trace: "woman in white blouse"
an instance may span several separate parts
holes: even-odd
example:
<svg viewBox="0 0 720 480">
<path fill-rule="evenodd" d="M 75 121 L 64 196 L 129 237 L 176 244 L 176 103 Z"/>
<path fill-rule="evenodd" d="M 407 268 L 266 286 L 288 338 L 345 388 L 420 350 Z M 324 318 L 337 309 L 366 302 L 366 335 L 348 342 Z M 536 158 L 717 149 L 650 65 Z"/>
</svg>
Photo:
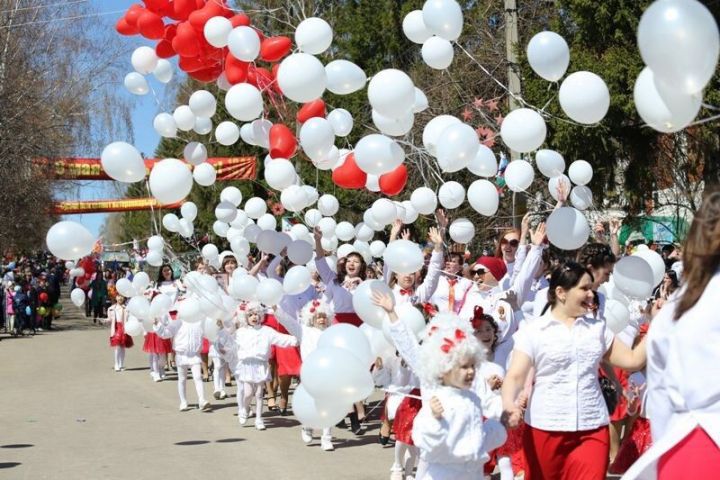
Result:
<svg viewBox="0 0 720 480">
<path fill-rule="evenodd" d="M 549 310 L 515 334 L 511 363 L 503 383 L 502 392 L 505 422 L 511 427 L 517 426 L 523 413 L 516 401 L 531 367 L 535 367 L 535 385 L 524 416 L 527 427 L 524 433 L 523 443 L 527 461 L 526 480 L 604 480 L 607 471 L 609 450 L 608 413 L 600 387 L 597 374 L 600 362 L 604 359 L 615 365 L 632 371 L 642 369 L 646 358 L 644 340 L 633 351 L 614 337 L 601 318 L 595 319 L 587 313 L 593 304 L 592 276 L 586 268 L 574 262 L 569 262 L 553 271 L 548 294 Z"/>
<path fill-rule="evenodd" d="M 717 311 L 720 300 L 720 190 L 707 195 L 691 226 L 683 251 L 683 286 L 678 294 L 670 299 L 652 322 L 648 335 L 647 389 L 645 411 L 650 421 L 653 445 L 623 476 L 629 480 L 640 479 L 680 480 L 717 478 L 720 467 L 720 328 Z"/>
</svg>

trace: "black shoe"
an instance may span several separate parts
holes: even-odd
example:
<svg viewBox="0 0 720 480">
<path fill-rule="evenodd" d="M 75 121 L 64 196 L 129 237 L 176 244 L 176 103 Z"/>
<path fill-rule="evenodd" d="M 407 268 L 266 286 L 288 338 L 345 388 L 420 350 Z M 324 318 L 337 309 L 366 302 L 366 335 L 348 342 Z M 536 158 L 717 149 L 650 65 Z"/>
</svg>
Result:
<svg viewBox="0 0 720 480">
<path fill-rule="evenodd" d="M 349 416 L 351 423 L 351 431 L 356 435 L 361 435 L 365 433 L 365 431 L 361 424 L 359 420 L 356 412 L 351 412 Z"/>
<path fill-rule="evenodd" d="M 384 446 L 385 446 L 389 443 L 390 437 L 391 436 L 384 436 L 381 434 L 379 434 L 379 443 Z"/>
<path fill-rule="evenodd" d="M 344 418 L 341 421 L 336 424 L 336 428 L 343 429 L 348 429 L 348 426 Z"/>
<path fill-rule="evenodd" d="M 282 416 L 284 417 L 289 415 L 287 408 L 284 408 L 280 410 L 280 416 Z"/>
</svg>

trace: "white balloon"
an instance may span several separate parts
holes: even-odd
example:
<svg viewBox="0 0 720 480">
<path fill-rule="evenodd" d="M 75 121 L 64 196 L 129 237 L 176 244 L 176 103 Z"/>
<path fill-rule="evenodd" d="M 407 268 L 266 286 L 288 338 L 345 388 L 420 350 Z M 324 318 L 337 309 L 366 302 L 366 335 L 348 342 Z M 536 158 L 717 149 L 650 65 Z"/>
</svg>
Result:
<svg viewBox="0 0 720 480">
<path fill-rule="evenodd" d="M 544 143 L 547 132 L 547 128 L 544 120 L 541 115 L 532 109 L 525 108 L 522 108 L 511 111 L 504 119 L 501 126 L 501 134 L 503 142 L 511 149 L 521 153 L 526 153 L 537 149 Z"/>
<path fill-rule="evenodd" d="M 292 163 L 285 159 L 274 159 L 269 163 L 264 172 L 265 180 L 271 188 L 281 191 L 296 182 L 297 176 L 295 169 Z"/>
<path fill-rule="evenodd" d="M 257 225 L 263 230 L 275 230 L 277 226 L 277 222 L 274 216 L 270 213 L 266 213 L 257 219 Z"/>
<path fill-rule="evenodd" d="M 528 61 L 531 67 L 539 76 L 548 81 L 555 82 L 559 80 L 564 76 L 570 61 L 570 54 L 568 45 L 564 38 L 556 33 L 549 31 L 543 31 L 533 36 L 528 45 L 527 50 L 527 55 Z"/>
<path fill-rule="evenodd" d="M 307 195 L 304 189 L 297 185 L 290 185 L 281 192 L 281 203 L 287 211 L 298 212 L 307 207 Z"/>
<path fill-rule="evenodd" d="M 193 178 L 187 164 L 176 159 L 165 159 L 156 163 L 150 172 L 149 181 L 150 190 L 153 196 L 162 204 L 170 204 L 178 202 L 182 200 L 190 193 L 193 183 Z"/>
<path fill-rule="evenodd" d="M 373 257 L 378 258 L 382 257 L 386 247 L 385 243 L 379 240 L 374 240 L 370 245 L 370 251 Z"/>
<path fill-rule="evenodd" d="M 658 286 L 663 280 L 666 269 L 664 260 L 661 255 L 654 251 L 649 249 L 644 250 L 639 250 L 632 256 L 638 256 L 647 262 L 651 267 L 653 274 L 653 287 Z"/>
<path fill-rule="evenodd" d="M 323 214 L 319 210 L 315 209 L 309 209 L 305 214 L 304 219 L 309 228 L 314 228 L 320 221 L 323 217 Z M 318 206 L 320 206 L 320 201 L 323 197 L 318 200 Z"/>
<path fill-rule="evenodd" d="M 575 160 L 570 166 L 568 170 L 568 175 L 570 179 L 574 184 L 579 185 L 587 185 L 591 181 L 593 174 L 593 170 L 591 164 L 584 160 Z"/>
<path fill-rule="evenodd" d="M 389 243 L 384 253 L 383 258 L 389 269 L 394 272 L 402 274 L 411 274 L 421 269 L 424 264 L 424 258 L 421 248 L 415 243 L 408 240 L 396 240 Z"/>
<path fill-rule="evenodd" d="M 172 80 L 174 71 L 172 64 L 168 60 L 164 59 L 158 59 L 157 65 L 152 73 L 159 82 L 166 84 Z"/>
<path fill-rule="evenodd" d="M 258 301 L 268 306 L 277 305 L 281 300 L 284 294 L 282 284 L 277 280 L 270 278 L 265 278 L 258 283 L 257 294 Z"/>
<path fill-rule="evenodd" d="M 353 128 L 353 117 L 347 110 L 339 108 L 341 109 L 334 109 L 328 114 L 327 119 L 331 125 L 335 135 L 341 137 L 345 137 L 350 134 Z"/>
<path fill-rule="evenodd" d="M 372 393 L 374 385 L 369 369 L 351 353 L 346 350 L 334 347 L 324 347 L 314 350 L 303 362 L 301 376 L 305 387 L 315 400 L 316 406 L 325 402 L 354 402 L 362 400 Z M 341 403 L 347 407 L 347 404 Z"/>
<path fill-rule="evenodd" d="M 579 210 L 585 210 L 589 208 L 593 205 L 593 198 L 592 191 L 588 187 L 584 186 L 575 186 L 570 193 L 570 201 L 573 206 L 574 207 Z"/>
<path fill-rule="evenodd" d="M 135 337 L 143 334 L 144 330 L 143 325 L 138 319 L 131 315 L 128 319 L 124 326 L 125 332 L 129 335 Z"/>
<path fill-rule="evenodd" d="M 426 96 L 423 91 L 416 87 L 415 88 L 415 99 L 412 111 L 417 114 L 427 109 L 429 105 L 428 100 Z"/>
<path fill-rule="evenodd" d="M 387 313 L 383 308 L 376 305 L 372 299 L 372 293 L 375 292 L 389 294 L 393 300 L 393 304 L 395 303 L 393 294 L 387 284 L 379 280 L 366 280 L 359 285 L 355 290 L 352 298 L 353 308 L 362 321 L 375 328 L 381 328 L 383 320 L 387 317 Z"/>
<path fill-rule="evenodd" d="M 663 87 L 662 83 L 656 82 L 654 74 L 649 67 L 645 67 L 636 81 L 634 89 L 634 99 L 637 110 L 642 119 L 652 128 L 661 132 L 670 133 L 680 131 L 690 124 L 696 117 L 702 104 L 702 91 L 695 94 L 686 94 L 681 91 Z"/>
<path fill-rule="evenodd" d="M 328 238 L 333 236 L 337 224 L 333 217 L 323 217 L 317 224 L 317 228 L 322 232 L 323 236 Z"/>
<path fill-rule="evenodd" d="M 242 193 L 237 187 L 231 186 L 223 189 L 220 195 L 220 201 L 227 201 L 231 203 L 235 206 L 239 206 L 242 201 Z"/>
<path fill-rule="evenodd" d="M 336 425 L 339 421 L 343 419 L 347 413 L 352 407 L 352 401 L 345 399 L 329 398 L 317 399 L 310 395 L 305 388 L 303 384 L 299 384 L 293 392 L 293 413 L 305 428 L 329 428 Z"/>
<path fill-rule="evenodd" d="M 172 115 L 168 113 L 160 113 L 155 117 L 153 122 L 153 126 L 156 132 L 162 137 L 170 138 L 174 138 L 177 134 L 177 127 L 174 119 Z"/>
<path fill-rule="evenodd" d="M 217 102 L 214 95 L 208 91 L 204 90 L 198 90 L 191 95 L 188 102 L 190 108 L 197 117 L 211 118 L 215 114 Z"/>
<path fill-rule="evenodd" d="M 645 259 L 640 256 L 633 255 L 621 258 L 615 265 L 613 271 L 613 279 L 614 283 L 621 292 L 632 299 L 644 299 L 651 296 L 654 285 L 653 271 L 651 266 Z"/>
<path fill-rule="evenodd" d="M 397 211 L 395 205 L 391 200 L 384 198 L 380 198 L 373 203 L 372 210 L 373 217 L 379 222 L 385 225 L 387 225 L 395 221 L 397 217 Z"/>
<path fill-rule="evenodd" d="M 559 92 L 559 101 L 562 108 L 568 117 L 580 123 L 587 124 L 595 124 L 602 120 L 608 112 L 610 101 L 609 91 L 603 79 L 591 72 L 581 71 L 569 75 L 562 83 Z"/>
<path fill-rule="evenodd" d="M 83 305 L 85 300 L 86 296 L 85 292 L 81 289 L 80 288 L 76 288 L 71 291 L 71 300 L 75 306 L 80 307 Z"/>
<path fill-rule="evenodd" d="M 422 10 L 415 10 L 410 12 L 404 17 L 402 25 L 403 31 L 406 37 L 412 42 L 421 45 L 432 36 L 432 34 L 424 23 Z"/>
<path fill-rule="evenodd" d="M 178 232 L 179 228 L 179 218 L 175 214 L 169 213 L 163 216 L 162 222 L 164 227 L 169 231 L 174 233 Z"/>
<path fill-rule="evenodd" d="M 384 230 L 385 226 L 382 222 L 380 222 L 375 218 L 373 214 L 372 209 L 369 209 L 364 212 L 363 217 L 363 223 L 368 227 L 375 231 L 380 231 Z"/>
<path fill-rule="evenodd" d="M 192 237 L 194 230 L 194 224 L 185 218 L 181 218 L 179 222 L 179 231 L 180 235 L 186 238 Z"/>
<path fill-rule="evenodd" d="M 380 192 L 379 180 L 379 176 L 378 175 L 368 174 L 367 177 L 365 188 L 370 191 L 373 192 Z"/>
<path fill-rule="evenodd" d="M 304 152 L 312 159 L 319 159 L 328 154 L 331 149 L 334 145 L 335 137 L 333 127 L 327 119 L 319 117 L 313 117 L 306 121 L 302 126 L 300 130 L 299 141 Z"/>
<path fill-rule="evenodd" d="M 323 236 L 321 239 L 321 245 L 324 251 L 336 251 L 339 241 L 338 243 L 337 237 L 333 236 L 331 237 Z"/>
<path fill-rule="evenodd" d="M 563 174 L 550 178 L 548 182 L 548 189 L 550 194 L 553 199 L 557 201 L 559 200 L 558 192 L 558 188 L 561 184 L 566 188 L 566 192 L 570 190 L 571 184 L 570 178 Z"/>
<path fill-rule="evenodd" d="M 465 188 L 459 183 L 454 181 L 445 182 L 439 189 L 438 194 L 438 200 L 443 207 L 447 209 L 453 209 L 458 207 L 465 201 Z"/>
<path fill-rule="evenodd" d="M 109 176 L 115 180 L 126 183 L 132 183 L 140 181 L 145 178 L 145 165 L 139 151 L 133 146 L 125 142 L 113 142 L 104 148 L 101 155 L 101 164 L 104 170 Z"/>
<path fill-rule="evenodd" d="M 496 186 L 488 180 L 482 179 L 473 182 L 470 186 L 467 192 L 468 201 L 473 209 L 482 215 L 487 216 L 493 216 L 497 211 L 499 204 L 499 197 Z"/>
<path fill-rule="evenodd" d="M 202 143 L 196 142 L 190 142 L 184 147 L 183 153 L 185 161 L 195 166 L 199 165 L 207 160 L 208 156 L 207 149 Z"/>
<path fill-rule="evenodd" d="M 127 90 L 131 93 L 135 95 L 146 95 L 149 91 L 149 86 L 145 78 L 140 74 L 136 72 L 130 72 L 125 76 L 124 81 L 124 85 Z"/>
<path fill-rule="evenodd" d="M 240 137 L 240 130 L 235 123 L 228 121 L 222 121 L 216 128 L 215 132 L 215 136 L 218 142 L 222 145 L 228 146 L 232 145 L 236 143 Z"/>
<path fill-rule="evenodd" d="M 451 64 L 454 56 L 453 45 L 447 40 L 438 36 L 432 36 L 424 42 L 421 50 L 421 54 L 424 62 L 431 68 L 439 70 L 446 70 Z"/>
<path fill-rule="evenodd" d="M 550 243 L 563 250 L 575 250 L 583 246 L 588 240 L 590 233 L 590 229 L 587 220 L 583 214 L 574 208 L 570 207 L 562 207 L 552 212 L 548 218 L 547 223 L 547 236 Z"/>
<path fill-rule="evenodd" d="M 470 161 L 476 157 L 480 143 L 475 129 L 464 123 L 453 123 L 444 129 L 440 135 L 436 150 L 438 163 L 442 171 L 449 173 L 460 171 L 468 166 Z"/>
<path fill-rule="evenodd" d="M 125 278 L 122 278 L 116 281 L 116 288 L 119 294 L 127 298 L 135 297 L 139 293 L 136 292 L 129 279 Z"/>
<path fill-rule="evenodd" d="M 184 202 L 180 209 L 182 217 L 187 219 L 188 221 L 192 222 L 197 218 L 198 208 L 194 202 Z"/>
<path fill-rule="evenodd" d="M 386 135 L 393 136 L 403 136 L 410 132 L 414 123 L 414 115 L 412 111 L 409 111 L 401 117 L 397 118 L 391 118 L 381 114 L 373 110 L 372 115 L 373 122 L 380 132 Z"/>
<path fill-rule="evenodd" d="M 476 155 L 469 162 L 467 167 L 469 171 L 478 176 L 485 177 L 494 177 L 497 173 L 498 167 L 498 163 L 495 155 L 490 148 L 482 144 L 480 144 Z"/>
<path fill-rule="evenodd" d="M 565 171 L 565 162 L 563 156 L 559 153 L 553 150 L 541 149 L 536 152 L 535 159 L 537 166 L 541 173 L 548 178 L 559 176 Z"/>
<path fill-rule="evenodd" d="M 431 32 L 449 41 L 454 41 L 458 39 L 462 31 L 463 23 L 463 16 L 461 8 L 455 0 L 427 0 L 424 4 L 422 9 L 423 19 L 424 23 Z"/>
<path fill-rule="evenodd" d="M 228 112 L 231 116 L 239 120 L 244 121 L 254 120 L 262 114 L 263 108 L 263 102 L 261 92 L 254 86 L 247 83 L 239 83 L 230 88 L 225 97 L 225 105 Z"/>
<path fill-rule="evenodd" d="M 234 274 L 231 283 L 231 290 L 234 297 L 241 300 L 248 301 L 252 301 L 256 299 L 257 289 L 259 282 L 255 277 L 244 273 L 241 273 L 236 276 Z"/>
<path fill-rule="evenodd" d="M 159 318 L 163 316 L 169 312 L 172 308 L 173 300 L 169 295 L 162 293 L 153 298 L 150 304 L 150 318 Z"/>
<path fill-rule="evenodd" d="M 401 219 L 403 223 L 408 225 L 413 223 L 418 219 L 419 213 L 413 205 L 411 201 L 407 200 L 402 202 L 402 208 L 404 209 L 403 216 Z"/>
<path fill-rule="evenodd" d="M 302 240 L 295 240 L 287 247 L 287 255 L 289 260 L 296 265 L 304 265 L 312 260 L 313 254 L 313 246 L 306 241 Z"/>
<path fill-rule="evenodd" d="M 333 37 L 333 31 L 329 24 L 323 19 L 316 17 L 312 17 L 304 20 L 297 27 L 295 33 L 295 42 L 301 52 L 303 52 L 314 55 L 321 54 L 330 47 Z"/>
<path fill-rule="evenodd" d="M 158 58 L 154 49 L 147 46 L 141 46 L 134 50 L 131 56 L 131 63 L 133 67 L 139 74 L 144 75 L 151 74 L 156 67 L 158 62 Z"/>
<path fill-rule="evenodd" d="M 509 189 L 515 192 L 522 192 L 528 189 L 534 180 L 534 170 L 530 164 L 530 163 L 524 160 L 513 160 L 508 165 L 505 171 L 505 177 L 506 183 Z"/>
<path fill-rule="evenodd" d="M 233 222 L 238 214 L 238 210 L 234 204 L 228 201 L 222 201 L 215 207 L 215 215 L 218 220 L 222 222 L 227 223 Z"/>
<path fill-rule="evenodd" d="M 345 323 L 338 323 L 324 330 L 318 339 L 317 348 L 333 347 L 343 349 L 350 353 L 364 365 L 371 365 L 375 359 L 372 355 L 370 345 L 367 339 L 359 328 L 353 325 Z"/>
<path fill-rule="evenodd" d="M 338 212 L 339 208 L 339 203 L 336 197 L 330 194 L 324 194 L 318 199 L 317 206 L 320 213 L 324 216 L 328 217 L 333 216 Z"/>
<path fill-rule="evenodd" d="M 687 94 L 700 93 L 715 73 L 720 49 L 720 37 L 717 24 L 713 15 L 702 3 L 695 0 L 663 0 L 651 4 L 642 15 L 638 28 L 638 44 L 642 58 L 662 83 L 675 90 Z"/>
<path fill-rule="evenodd" d="M 329 170 L 334 169 L 340 166 L 340 151 L 337 147 L 333 145 L 327 153 L 319 159 L 311 159 L 313 164 L 320 170 Z M 344 163 L 344 157 L 342 163 Z"/>
<path fill-rule="evenodd" d="M 228 231 L 230 227 L 227 223 L 216 220 L 213 224 L 213 232 L 220 237 L 226 237 Z"/>
<path fill-rule="evenodd" d="M 393 118 L 397 118 L 402 116 L 412 109 L 415 101 L 415 88 L 412 80 L 405 72 L 395 69 L 387 69 L 381 71 L 374 75 L 370 81 L 368 88 L 368 96 L 372 109 L 383 115 Z"/>
<path fill-rule="evenodd" d="M 251 221 L 248 217 L 245 211 L 240 209 L 236 209 L 236 215 L 234 219 L 229 222 L 231 226 L 237 229 L 242 229 L 246 227 Z M 235 206 L 235 202 L 228 198 L 221 195 L 221 202 L 227 202 Z"/>
<path fill-rule="evenodd" d="M 390 172 L 399 166 L 403 161 L 405 157 L 405 153 L 398 143 L 386 136 L 378 134 L 369 134 L 358 141 L 354 151 L 356 163 L 360 169 L 367 173 L 378 175 Z"/>
<path fill-rule="evenodd" d="M 367 77 L 364 71 L 354 63 L 346 60 L 333 60 L 325 66 L 325 70 L 327 79 L 327 89 L 333 93 L 340 95 L 346 95 L 360 90 L 364 88 L 367 81 Z"/>
<path fill-rule="evenodd" d="M 614 334 L 618 334 L 624 330 L 627 326 L 629 321 L 629 310 L 628 306 L 617 300 L 613 299 L 607 299 L 604 310 L 604 314 L 607 326 Z"/>
<path fill-rule="evenodd" d="M 423 131 L 423 143 L 428 152 L 433 156 L 437 155 L 436 149 L 442 133 L 446 128 L 452 125 L 462 123 L 459 119 L 450 115 L 439 115 L 428 122 Z"/>
<path fill-rule="evenodd" d="M 335 230 L 335 234 L 340 241 L 348 241 L 352 240 L 355 236 L 355 230 L 354 226 L 350 223 L 346 221 L 342 221 L 337 224 Z"/>
<path fill-rule="evenodd" d="M 307 290 L 311 283 L 311 276 L 309 271 L 304 265 L 295 265 L 288 270 L 284 278 L 283 285 L 284 292 L 289 295 L 297 295 Z"/>
<path fill-rule="evenodd" d="M 209 44 L 217 48 L 222 48 L 228 45 L 228 38 L 233 29 L 231 21 L 225 17 L 219 16 L 209 18 L 204 27 L 204 34 L 205 38 Z"/>
<path fill-rule="evenodd" d="M 419 214 L 428 215 L 433 213 L 437 207 L 437 198 L 434 191 L 427 187 L 418 187 L 411 195 L 410 201 L 413 207 Z"/>
<path fill-rule="evenodd" d="M 48 231 L 46 235 L 46 243 L 51 253 L 56 256 L 64 260 L 75 260 L 90 254 L 95 243 L 95 238 L 84 226 L 79 223 L 71 221 L 60 221 L 52 226 Z"/>
<path fill-rule="evenodd" d="M 230 243 L 231 249 L 234 254 L 238 257 L 245 257 L 249 252 L 250 248 L 249 244 L 248 239 L 241 237 L 235 237 Z"/>
<path fill-rule="evenodd" d="M 163 256 L 162 251 L 150 251 L 146 256 L 146 260 L 149 265 L 154 267 L 158 267 L 162 265 L 163 261 Z"/>
<path fill-rule="evenodd" d="M 198 323 L 204 319 L 198 299 L 191 297 L 177 303 L 177 315 L 180 320 L 187 323 Z"/>
<path fill-rule="evenodd" d="M 205 162 L 193 168 L 193 177 L 196 183 L 202 186 L 210 186 L 214 184 L 216 180 L 217 173 L 213 165 Z"/>
<path fill-rule="evenodd" d="M 150 314 L 150 303 L 145 297 L 141 296 L 135 296 L 128 301 L 127 308 L 129 313 L 133 315 L 139 319 L 144 319 L 149 318 Z"/>
<path fill-rule="evenodd" d="M 263 231 L 260 227 L 253 223 L 247 226 L 244 231 L 244 235 L 249 242 L 256 242 L 258 235 Z"/>
<path fill-rule="evenodd" d="M 239 60 L 246 62 L 253 62 L 259 55 L 261 46 L 258 34 L 253 28 L 246 26 L 237 26 L 229 34 L 227 38 L 227 45 L 233 56 Z"/>
<path fill-rule="evenodd" d="M 363 222 L 360 222 L 356 227 L 355 232 L 356 231 L 355 235 L 358 240 L 369 241 L 373 238 L 374 234 L 374 230 Z"/>
<path fill-rule="evenodd" d="M 265 119 L 254 120 L 251 124 L 253 131 L 253 137 L 255 144 L 261 147 L 266 149 L 270 147 L 269 142 L 269 134 L 270 130 L 273 125 L 269 120 Z"/>
<path fill-rule="evenodd" d="M 152 235 L 147 241 L 147 246 L 149 250 L 153 250 L 162 251 L 164 247 L 164 239 L 159 235 Z"/>
<path fill-rule="evenodd" d="M 193 129 L 195 122 L 196 117 L 190 107 L 186 105 L 182 105 L 177 107 L 173 113 L 173 117 L 175 121 L 177 128 L 183 131 L 189 131 Z"/>
<path fill-rule="evenodd" d="M 201 250 L 202 255 L 205 259 L 210 261 L 216 259 L 219 254 L 218 247 L 213 244 L 209 243 L 204 246 Z"/>
<path fill-rule="evenodd" d="M 449 227 L 449 235 L 454 242 L 461 244 L 466 244 L 471 241 L 475 234 L 475 228 L 472 222 L 466 218 L 459 218 L 454 220 Z"/>
<path fill-rule="evenodd" d="M 291 100 L 302 103 L 309 102 L 320 98 L 325 90 L 327 83 L 327 76 L 325 68 L 318 59 L 306 53 L 298 53 L 287 56 L 281 63 L 277 73 L 277 78 L 278 84 L 285 96 Z"/>
<path fill-rule="evenodd" d="M 225 72 L 222 72 L 216 81 L 216 85 L 221 91 L 225 91 L 225 92 L 230 89 L 232 85 L 228 80 L 226 75 Z"/>
<path fill-rule="evenodd" d="M 200 117 L 196 117 L 195 124 L 193 131 L 201 135 L 206 135 L 213 131 L 213 127 L 212 120 L 208 118 Z"/>
</svg>

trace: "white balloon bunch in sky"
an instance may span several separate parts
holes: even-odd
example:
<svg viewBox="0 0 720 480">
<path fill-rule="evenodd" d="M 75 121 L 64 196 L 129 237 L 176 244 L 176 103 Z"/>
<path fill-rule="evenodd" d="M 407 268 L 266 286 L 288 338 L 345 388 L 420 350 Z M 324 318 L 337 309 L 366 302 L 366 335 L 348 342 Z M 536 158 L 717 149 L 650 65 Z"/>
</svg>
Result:
<svg viewBox="0 0 720 480">
<path fill-rule="evenodd" d="M 173 74 L 173 69 L 172 65 L 168 60 L 159 58 L 153 48 L 146 46 L 141 46 L 134 51 L 131 57 L 131 63 L 135 71 L 127 74 L 124 79 L 124 87 L 131 93 L 135 95 L 145 95 L 150 92 L 150 87 L 145 76 L 152 74 L 160 83 L 168 83 L 172 80 Z"/>
</svg>

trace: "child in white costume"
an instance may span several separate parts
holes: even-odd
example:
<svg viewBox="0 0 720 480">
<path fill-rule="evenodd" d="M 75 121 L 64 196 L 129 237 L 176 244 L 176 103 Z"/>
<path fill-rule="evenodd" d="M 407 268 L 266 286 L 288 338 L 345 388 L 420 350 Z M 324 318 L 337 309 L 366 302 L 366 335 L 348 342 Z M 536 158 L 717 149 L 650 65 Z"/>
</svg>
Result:
<svg viewBox="0 0 720 480">
<path fill-rule="evenodd" d="M 125 349 L 133 346 L 133 341 L 131 337 L 125 333 L 124 326 L 129 317 L 129 313 L 125 305 L 125 298 L 118 294 L 116 297 L 116 303 L 108 308 L 107 317 L 111 329 L 110 336 L 110 345 L 114 350 L 114 355 L 115 363 L 114 370 L 117 372 L 124 370 Z"/>
<path fill-rule="evenodd" d="M 280 323 L 295 337 L 300 341 L 300 348 L 301 358 L 305 359 L 317 348 L 317 344 L 321 334 L 334 321 L 334 313 L 331 304 L 316 299 L 309 302 L 300 310 L 299 316 L 300 322 L 287 313 L 283 307 L 283 301 L 277 308 L 275 314 Z M 331 427 L 322 428 L 321 448 L 326 451 L 333 451 Z M 301 432 L 301 437 L 306 444 L 310 444 L 313 439 L 313 429 L 303 426 Z"/>
<path fill-rule="evenodd" d="M 248 304 L 244 311 L 239 312 L 238 318 L 240 325 L 235 334 L 238 361 L 235 370 L 235 375 L 238 385 L 239 410 L 238 415 L 239 424 L 243 425 L 247 422 L 249 406 L 254 395 L 256 402 L 256 414 L 255 427 L 259 430 L 266 430 L 262 419 L 263 399 L 263 387 L 265 382 L 269 377 L 269 358 L 272 344 L 281 347 L 298 346 L 298 339 L 292 336 L 281 334 L 271 328 L 261 324 L 261 318 L 264 314 L 264 308 L 257 304 Z"/>
<path fill-rule="evenodd" d="M 402 356 L 420 378 L 422 383 L 423 406 L 414 421 L 412 439 L 420 450 L 424 465 L 419 466 L 416 478 L 420 480 L 475 480 L 481 474 L 484 464 L 489 458 L 488 452 L 503 444 L 506 437 L 505 429 L 496 421 L 490 420 L 484 421 L 481 400 L 473 389 L 475 374 L 484 358 L 483 348 L 474 336 L 469 322 L 460 320 L 456 315 L 446 314 L 436 316 L 428 326 L 428 335 L 420 347 L 404 322 L 400 322 L 393 309 L 391 296 L 374 292 L 373 301 L 388 312 L 391 323 L 390 333 Z"/>
<path fill-rule="evenodd" d="M 231 320 L 228 321 L 218 320 L 219 331 L 216 340 L 210 345 L 209 355 L 213 361 L 213 375 L 214 399 L 221 400 L 227 398 L 227 394 L 225 390 L 225 385 L 226 371 L 234 372 L 237 361 L 237 353 L 235 345 L 234 335 L 236 330 L 235 322 Z"/>
<path fill-rule="evenodd" d="M 203 330 L 202 322 L 188 322 L 180 320 L 155 322 L 154 331 L 160 338 L 171 338 L 178 372 L 178 391 L 180 399 L 180 411 L 187 411 L 189 408 L 186 397 L 187 370 L 190 369 L 198 398 L 198 406 L 204 411 L 211 411 L 211 404 L 205 399 L 201 371 L 201 358 L 200 353 L 202 345 Z"/>
</svg>

